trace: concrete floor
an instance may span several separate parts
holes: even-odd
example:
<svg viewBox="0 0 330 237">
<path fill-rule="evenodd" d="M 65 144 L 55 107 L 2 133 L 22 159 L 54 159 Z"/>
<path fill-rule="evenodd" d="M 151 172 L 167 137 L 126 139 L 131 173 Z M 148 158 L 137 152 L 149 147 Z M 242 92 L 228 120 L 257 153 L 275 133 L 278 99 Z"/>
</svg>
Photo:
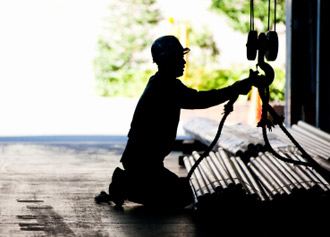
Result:
<svg viewBox="0 0 330 237">
<path fill-rule="evenodd" d="M 11 236 L 106 236 L 233 236 L 249 235 L 260 236 L 274 236 L 274 233 L 283 236 L 298 236 L 307 229 L 313 231 L 314 236 L 319 231 L 326 229 L 327 217 L 327 208 L 317 208 L 312 215 L 307 214 L 304 207 L 306 203 L 302 203 L 299 214 L 295 214 L 296 209 L 291 208 L 280 203 L 276 207 L 254 209 L 254 207 L 241 206 L 235 208 L 239 200 L 221 203 L 221 209 L 211 210 L 213 215 L 207 214 L 208 219 L 202 219 L 206 216 L 197 216 L 192 205 L 180 211 L 150 210 L 139 204 L 128 202 L 122 208 L 118 208 L 113 205 L 95 203 L 93 198 L 102 190 L 107 190 L 112 173 L 116 167 L 120 165 L 119 159 L 126 143 L 126 137 L 109 137 L 72 137 L 64 139 L 48 137 L 46 141 L 41 138 L 30 142 L 14 141 L 8 142 L 0 141 L 0 236 L 6 237 Z M 186 176 L 186 170 L 178 165 L 178 157 L 181 152 L 172 152 L 165 162 L 165 166 L 180 176 Z"/>
<path fill-rule="evenodd" d="M 149 210 L 142 206 L 134 203 L 126 203 L 122 209 L 106 204 L 96 204 L 92 198 L 102 190 L 107 190 L 113 170 L 120 165 L 119 160 L 122 151 L 125 145 L 125 138 L 98 142 L 89 141 L 51 142 L 0 142 L 0 236 L 114 236 L 209 236 L 207 231 L 195 224 L 193 219 L 192 206 L 178 212 L 159 212 L 155 210 Z M 181 176 L 187 175 L 185 169 L 178 165 L 178 152 L 173 152 L 166 161 L 166 166 Z"/>
</svg>

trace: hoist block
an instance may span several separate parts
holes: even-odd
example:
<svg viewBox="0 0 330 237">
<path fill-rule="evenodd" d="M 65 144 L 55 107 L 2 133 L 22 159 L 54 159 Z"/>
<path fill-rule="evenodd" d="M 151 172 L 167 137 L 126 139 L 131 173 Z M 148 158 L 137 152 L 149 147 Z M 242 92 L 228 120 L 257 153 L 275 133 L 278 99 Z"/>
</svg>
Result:
<svg viewBox="0 0 330 237">
<path fill-rule="evenodd" d="M 278 52 L 278 48 L 279 44 L 278 41 L 278 37 L 277 32 L 273 31 L 268 31 L 266 37 L 267 35 L 267 40 L 268 48 L 265 53 L 265 56 L 268 61 L 275 61 L 277 57 Z"/>
<path fill-rule="evenodd" d="M 258 46 L 258 35 L 257 31 L 249 31 L 248 36 L 248 40 L 246 45 L 247 49 L 247 56 L 248 60 L 255 60 L 256 58 Z"/>
<path fill-rule="evenodd" d="M 260 33 L 259 37 L 257 31 L 249 31 L 248 36 L 247 45 L 246 43 L 247 49 L 247 59 L 251 61 L 255 60 L 257 55 L 257 51 L 260 50 L 264 53 L 264 55 L 268 61 L 275 61 L 277 57 L 278 53 L 278 49 L 279 45 L 278 40 L 278 36 L 276 31 L 269 31 L 266 33 L 268 34 L 262 33 Z"/>
</svg>

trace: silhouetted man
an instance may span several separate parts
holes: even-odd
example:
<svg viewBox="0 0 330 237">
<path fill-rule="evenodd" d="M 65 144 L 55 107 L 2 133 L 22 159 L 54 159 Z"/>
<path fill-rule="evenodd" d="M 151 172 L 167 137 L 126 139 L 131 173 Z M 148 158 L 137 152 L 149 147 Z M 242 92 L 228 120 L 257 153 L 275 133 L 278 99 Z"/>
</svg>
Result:
<svg viewBox="0 0 330 237">
<path fill-rule="evenodd" d="M 231 86 L 221 89 L 206 91 L 197 91 L 187 87 L 177 78 L 183 75 L 185 64 L 184 55 L 190 51 L 188 48 L 183 48 L 178 39 L 173 36 L 164 36 L 159 38 L 153 43 L 151 51 L 154 62 L 158 65 L 158 72 L 150 78 L 148 83 L 136 107 L 128 136 L 128 141 L 124 153 L 122 154 L 121 161 L 125 170 L 118 168 L 114 171 L 112 178 L 112 182 L 109 187 L 109 196 L 104 192 L 96 198 L 96 201 L 110 200 L 114 202 L 118 205 L 122 205 L 125 199 L 149 206 L 184 207 L 191 203 L 193 197 L 189 182 L 186 178 L 180 178 L 175 174 L 165 168 L 163 162 L 165 158 L 171 151 L 176 138 L 181 109 L 202 109 L 217 105 L 241 94 L 247 94 L 250 90 L 252 85 L 250 79 L 246 79 L 235 83 Z"/>
</svg>

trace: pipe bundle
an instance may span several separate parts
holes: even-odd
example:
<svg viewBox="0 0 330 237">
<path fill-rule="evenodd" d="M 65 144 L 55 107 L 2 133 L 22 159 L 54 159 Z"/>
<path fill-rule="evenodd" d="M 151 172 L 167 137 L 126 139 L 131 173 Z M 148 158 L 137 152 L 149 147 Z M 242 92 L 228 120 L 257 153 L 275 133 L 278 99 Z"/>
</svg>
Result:
<svg viewBox="0 0 330 237">
<path fill-rule="evenodd" d="M 211 151 L 207 157 L 203 160 L 195 170 L 190 180 L 191 186 L 195 196 L 196 208 L 203 208 L 217 204 L 218 204 L 222 201 L 242 200 L 251 202 L 264 201 L 267 199 L 264 194 L 259 184 L 251 173 L 249 169 L 240 157 L 234 157 L 236 156 L 229 157 L 227 153 L 222 149 L 218 149 L 216 152 Z M 192 155 L 184 157 L 184 164 L 188 172 L 192 166 L 200 156 L 197 152 L 193 152 Z"/>
<path fill-rule="evenodd" d="M 319 157 L 328 160 L 330 159 L 330 134 L 326 133 L 325 132 L 310 125 L 302 121 L 297 122 L 299 123 L 293 125 L 287 129 L 292 135 L 310 155 Z M 282 141 L 291 146 L 291 142 L 279 128 L 274 129 L 274 134 L 279 137 Z"/>
<path fill-rule="evenodd" d="M 287 200 L 293 198 L 297 200 L 307 197 L 313 197 L 317 198 L 326 196 L 329 194 L 330 186 L 328 182 L 316 171 L 313 168 L 301 165 L 296 165 L 282 161 L 274 157 L 271 153 L 265 152 L 266 153 L 261 153 L 256 157 L 252 157 L 247 165 L 258 178 L 259 182 L 262 184 L 264 192 L 265 192 L 270 200 Z M 305 161 L 298 152 L 291 152 L 289 151 L 285 153 L 278 151 L 282 156 L 286 156 L 293 160 Z"/>
<path fill-rule="evenodd" d="M 330 135 L 299 120 L 298 124 L 287 129 L 304 149 L 318 163 L 329 173 L 320 173 L 310 167 L 288 163 L 278 159 L 265 150 L 261 129 L 255 128 L 242 124 L 229 125 L 224 126 L 221 136 L 214 150 L 199 164 L 190 180 L 191 186 L 195 194 L 196 208 L 202 209 L 216 205 L 225 205 L 234 201 L 256 203 L 285 203 L 291 206 L 297 203 L 321 203 L 329 199 L 330 183 L 329 185 L 330 164 L 328 160 L 330 156 Z M 184 125 L 184 129 L 189 135 L 207 145 L 211 143 L 217 130 L 217 121 L 202 118 L 193 118 Z M 272 147 L 283 157 L 294 160 L 306 161 L 299 151 L 279 128 L 274 129 L 267 134 Z M 197 151 L 184 157 L 184 164 L 188 172 L 199 156 Z"/>
<path fill-rule="evenodd" d="M 264 143 L 261 129 L 251 127 L 245 124 L 236 124 L 234 125 L 226 125 L 224 126 L 220 137 L 216 146 L 218 148 L 222 148 L 231 153 L 237 156 L 241 156 L 245 153 L 249 153 L 253 151 L 259 152 L 264 150 Z M 218 124 L 216 121 L 206 118 L 196 117 L 187 121 L 183 126 L 185 132 L 193 138 L 207 145 L 211 144 L 216 134 L 218 128 Z M 277 136 L 274 134 L 269 134 L 269 140 L 273 147 L 278 147 L 287 146 L 287 144 Z"/>
<path fill-rule="evenodd" d="M 244 161 L 238 156 L 229 156 L 225 149 L 219 148 L 216 152 L 211 151 L 195 170 L 190 180 L 190 182 L 195 198 L 195 208 L 205 210 L 227 204 L 250 203 L 256 204 L 264 203 L 285 202 L 290 203 L 294 202 L 299 203 L 313 200 L 316 201 L 324 201 L 328 199 L 330 191 L 330 184 L 317 172 L 313 168 L 284 162 L 276 158 L 271 154 L 267 152 L 261 152 L 255 157 L 251 157 L 248 161 Z M 199 156 L 198 152 L 194 152 L 189 156 L 184 156 L 184 164 L 188 172 Z M 287 151 L 285 155 L 292 159 L 297 160 L 304 160 L 297 152 Z"/>
</svg>

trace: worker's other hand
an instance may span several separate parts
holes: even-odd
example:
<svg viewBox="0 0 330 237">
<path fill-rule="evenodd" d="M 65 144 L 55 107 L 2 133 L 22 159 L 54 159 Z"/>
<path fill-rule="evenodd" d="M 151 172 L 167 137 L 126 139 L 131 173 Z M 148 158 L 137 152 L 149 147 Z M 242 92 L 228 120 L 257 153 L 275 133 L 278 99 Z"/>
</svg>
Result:
<svg viewBox="0 0 330 237">
<path fill-rule="evenodd" d="M 240 94 L 244 95 L 248 94 L 252 87 L 252 81 L 249 77 L 248 79 L 244 79 L 236 82 L 231 86 L 235 89 L 235 91 L 238 95 Z"/>
<path fill-rule="evenodd" d="M 258 77 L 259 73 L 258 71 L 254 71 L 251 69 L 250 68 L 249 74 L 249 78 L 251 81 L 252 85 L 256 85 L 257 81 L 258 81 Z"/>
<path fill-rule="evenodd" d="M 258 75 L 259 73 L 258 71 L 254 71 L 251 69 L 250 68 L 249 74 L 249 78 L 241 80 L 236 82 L 232 85 L 236 90 L 237 94 L 247 95 L 250 91 L 257 80 Z"/>
</svg>

